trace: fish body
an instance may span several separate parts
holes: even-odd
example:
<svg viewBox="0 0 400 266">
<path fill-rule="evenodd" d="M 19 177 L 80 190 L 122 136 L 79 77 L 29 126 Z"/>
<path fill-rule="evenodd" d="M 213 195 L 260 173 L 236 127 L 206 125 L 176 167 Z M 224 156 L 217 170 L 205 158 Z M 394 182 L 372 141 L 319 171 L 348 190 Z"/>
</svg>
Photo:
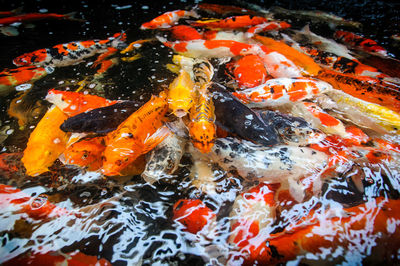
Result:
<svg viewBox="0 0 400 266">
<path fill-rule="evenodd" d="M 126 119 L 134 112 L 139 109 L 139 104 L 134 101 L 121 101 L 123 102 L 118 102 L 111 105 L 90 110 L 76 115 L 68 118 L 60 127 L 63 131 L 67 132 L 88 133 L 97 133 L 102 134 L 110 132 L 114 130 Z"/>
<path fill-rule="evenodd" d="M 45 68 L 32 66 L 26 66 L 13 69 L 4 69 L 0 74 L 0 96 L 5 96 L 13 90 L 15 86 L 30 82 L 34 82 L 35 81 L 46 76 L 48 72 Z"/>
<path fill-rule="evenodd" d="M 199 40 L 203 38 L 202 34 L 201 34 L 194 28 L 190 26 L 186 25 L 176 25 L 178 26 L 174 26 L 170 29 L 171 33 L 175 40 L 184 41 Z"/>
<path fill-rule="evenodd" d="M 26 173 L 31 176 L 37 176 L 44 172 L 48 171 L 48 169 L 66 148 L 66 144 L 70 135 L 62 131 L 59 127 L 68 117 L 66 114 L 57 107 L 53 105 L 46 113 L 37 125 L 30 135 L 27 145 L 24 151 L 24 154 L 21 160 L 26 168 Z"/>
<path fill-rule="evenodd" d="M 216 124 L 225 130 L 246 139 L 253 141 L 262 145 L 269 146 L 274 145 L 278 143 L 279 138 L 274 128 L 268 126 L 260 119 L 256 113 L 242 103 L 223 88 L 221 84 L 214 83 L 211 88 L 213 95 L 213 99 L 215 110 L 216 120 Z"/>
<path fill-rule="evenodd" d="M 59 44 L 49 48 L 40 49 L 33 52 L 23 54 L 14 59 L 13 62 L 16 66 L 29 66 L 27 65 L 60 67 L 81 63 L 84 59 L 99 53 L 104 53 L 110 48 L 116 48 L 118 49 L 125 46 L 126 33 L 118 33 L 111 37 L 105 40 L 92 40 L 71 42 L 64 44 Z"/>
<path fill-rule="evenodd" d="M 93 138 L 83 139 L 70 145 L 63 153 L 63 158 L 64 164 L 76 165 L 78 166 L 87 168 L 88 171 L 94 171 L 99 169 L 102 165 L 102 155 L 105 148 L 105 144 L 104 137 L 95 137 Z"/>
<path fill-rule="evenodd" d="M 181 137 L 174 133 L 169 135 L 150 152 L 147 161 L 145 169 L 142 174 L 143 179 L 148 183 L 152 184 L 162 178 L 170 175 L 174 173 L 177 169 L 185 149 L 186 139 Z"/>
<path fill-rule="evenodd" d="M 200 10 L 205 11 L 209 13 L 213 13 L 218 14 L 224 16 L 227 14 L 231 13 L 240 14 L 244 14 L 257 15 L 257 12 L 255 12 L 251 10 L 240 7 L 228 5 L 224 5 L 205 3 L 199 3 L 197 6 Z"/>
<path fill-rule="evenodd" d="M 326 90 L 332 89 L 331 85 L 325 82 L 309 78 L 278 78 L 267 80 L 265 83 L 258 86 L 235 92 L 232 94 L 250 106 L 259 107 L 264 107 L 279 106 L 290 103 L 312 98 Z"/>
<path fill-rule="evenodd" d="M 178 117 L 182 117 L 188 113 L 193 104 L 194 84 L 191 78 L 189 73 L 183 69 L 181 69 L 178 75 L 172 82 L 169 86 L 168 95 L 168 101 L 169 107 L 174 115 Z"/>
<path fill-rule="evenodd" d="M 243 15 L 241 16 L 236 16 L 230 17 L 223 19 L 213 19 L 199 20 L 192 23 L 191 24 L 192 26 L 197 27 L 203 27 L 215 29 L 237 29 L 249 27 L 267 22 L 269 20 L 266 18 L 258 16 Z"/>
<path fill-rule="evenodd" d="M 47 13 L 29 13 L 27 14 L 23 14 L 9 17 L 1 18 L 0 19 L 0 25 L 4 25 L 4 26 L 19 22 L 23 22 L 22 23 L 40 20 L 45 19 L 59 19 L 74 20 L 81 21 L 81 20 L 73 18 L 74 13 L 65 14 Z"/>
<path fill-rule="evenodd" d="M 292 26 L 288 23 L 284 21 L 268 21 L 254 26 L 250 28 L 246 31 L 248 37 L 250 37 L 254 35 L 259 33 L 271 31 L 280 30 L 286 29 L 291 27 Z"/>
<path fill-rule="evenodd" d="M 212 97 L 208 96 L 206 92 L 197 92 L 195 96 L 195 101 L 192 108 L 190 112 L 190 122 L 188 126 L 189 130 L 189 134 L 193 145 L 201 151 L 201 152 L 206 153 L 210 151 L 216 138 L 216 132 L 214 108 Z"/>
<path fill-rule="evenodd" d="M 119 101 L 112 101 L 99 96 L 70 91 L 63 91 L 52 89 L 48 91 L 45 99 L 49 102 L 54 104 L 61 110 L 70 117 L 77 115 L 81 113 L 95 109 L 101 107 L 112 105 Z"/>
<path fill-rule="evenodd" d="M 265 67 L 263 61 L 259 56 L 255 55 L 247 55 L 242 57 L 238 60 L 234 62 L 231 68 L 236 81 L 237 81 L 239 88 L 250 88 L 255 87 L 264 83 L 269 76 Z"/>
<path fill-rule="evenodd" d="M 351 32 L 339 30 L 335 32 L 334 37 L 337 40 L 339 40 L 350 46 L 367 52 L 381 54 L 379 55 L 387 56 L 387 50 L 381 46 L 379 46 L 377 42 L 371 39 L 366 38 L 360 35 Z"/>
<path fill-rule="evenodd" d="M 170 132 L 166 128 L 162 127 L 164 116 L 168 110 L 168 106 L 166 94 L 163 91 L 160 96 L 154 96 L 138 110 L 130 115 L 126 120 L 119 125 L 117 129 L 107 134 L 106 139 L 106 148 L 104 152 L 102 171 L 104 175 L 120 175 L 121 171 L 141 155 L 151 150 L 167 137 Z"/>
<path fill-rule="evenodd" d="M 177 10 L 173 11 L 170 11 L 163 14 L 155 18 L 148 22 L 142 24 L 140 28 L 143 30 L 146 29 L 158 29 L 169 28 L 176 24 L 180 19 L 194 17 L 198 17 L 198 16 L 195 11 Z"/>
</svg>

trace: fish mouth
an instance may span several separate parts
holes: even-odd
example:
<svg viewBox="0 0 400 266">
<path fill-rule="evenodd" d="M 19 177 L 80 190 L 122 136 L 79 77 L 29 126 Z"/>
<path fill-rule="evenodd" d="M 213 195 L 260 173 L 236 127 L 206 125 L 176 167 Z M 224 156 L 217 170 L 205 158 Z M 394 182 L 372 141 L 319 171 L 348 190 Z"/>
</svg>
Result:
<svg viewBox="0 0 400 266">
<path fill-rule="evenodd" d="M 187 113 L 187 111 L 183 109 L 178 109 L 174 111 L 174 115 L 179 118 L 180 118 L 186 115 Z"/>
</svg>

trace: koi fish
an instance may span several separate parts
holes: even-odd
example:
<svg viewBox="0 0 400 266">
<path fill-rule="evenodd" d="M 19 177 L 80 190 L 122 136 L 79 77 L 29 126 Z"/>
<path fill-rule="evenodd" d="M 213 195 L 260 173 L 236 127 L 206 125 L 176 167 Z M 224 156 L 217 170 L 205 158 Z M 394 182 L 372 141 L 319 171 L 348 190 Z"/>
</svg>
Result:
<svg viewBox="0 0 400 266">
<path fill-rule="evenodd" d="M 102 172 L 105 176 L 118 175 L 122 172 L 121 171 L 141 155 L 146 153 L 154 148 L 170 134 L 168 128 L 162 126 L 163 119 L 168 109 L 168 104 L 166 94 L 164 91 L 158 96 L 153 96 L 151 99 L 135 112 L 130 115 L 124 122 L 119 125 L 117 129 L 107 134 L 106 139 L 106 148 L 104 152 Z"/>
<path fill-rule="evenodd" d="M 243 14 L 257 15 L 257 12 L 255 12 L 251 10 L 240 7 L 233 6 L 229 5 L 224 5 L 205 3 L 199 3 L 196 7 L 205 12 L 218 14 L 224 16 L 230 13 Z"/>
<path fill-rule="evenodd" d="M 268 22 L 268 19 L 263 17 L 257 16 L 243 15 L 241 16 L 236 16 L 230 17 L 223 19 L 214 19 L 198 20 L 191 23 L 191 26 L 198 27 L 205 27 L 213 29 L 237 29 L 249 27 L 256 25 L 257 25 Z"/>
<path fill-rule="evenodd" d="M 246 31 L 248 37 L 251 37 L 257 34 L 264 32 L 280 30 L 283 30 L 291 27 L 292 26 L 288 23 L 284 21 L 268 21 L 254 26 L 250 28 Z"/>
<path fill-rule="evenodd" d="M 177 170 L 185 149 L 186 139 L 180 136 L 176 133 L 172 133 L 167 137 L 152 150 L 149 154 L 145 168 L 141 176 L 147 183 L 152 184 L 157 181 L 164 177 L 171 175 Z M 185 126 L 183 125 L 178 125 L 178 131 Z"/>
<path fill-rule="evenodd" d="M 399 200 L 387 199 L 380 197 L 376 199 L 376 203 L 367 202 L 354 207 L 346 208 L 342 210 L 330 210 L 331 215 L 327 212 L 319 213 L 313 212 L 290 228 L 278 233 L 272 233 L 266 232 L 266 228 L 258 227 L 253 229 L 254 235 L 248 234 L 236 239 L 249 244 L 241 246 L 241 251 L 232 253 L 228 264 L 234 264 L 239 261 L 241 264 L 250 265 L 259 264 L 263 265 L 278 264 L 293 260 L 308 253 L 312 253 L 316 259 L 323 257 L 325 260 L 327 255 L 322 253 L 325 248 L 333 248 L 333 250 L 340 248 L 345 248 L 356 243 L 359 247 L 359 252 L 366 254 L 380 254 L 377 258 L 377 262 L 381 260 L 382 255 L 390 257 L 397 253 L 400 236 L 400 232 L 397 227 L 389 227 L 393 222 L 397 223 L 398 219 L 399 207 Z M 359 245 L 360 237 L 354 237 L 362 235 L 363 241 L 373 241 L 374 244 L 371 251 L 371 245 Z M 331 254 L 332 259 L 337 259 L 337 255 Z M 343 215 L 338 215 L 339 211 L 342 211 Z M 392 243 L 392 245 L 385 245 L 388 243 Z M 353 252 L 350 256 L 354 256 Z M 381 248 L 385 250 L 378 250 Z"/>
<path fill-rule="evenodd" d="M 369 39 L 351 32 L 339 30 L 334 33 L 334 37 L 335 39 L 343 42 L 346 44 L 351 46 L 351 47 L 360 49 L 367 52 L 379 54 L 383 56 L 387 56 L 387 50 L 381 46 L 379 46 L 377 42 L 371 39 Z"/>
<path fill-rule="evenodd" d="M 269 76 L 265 67 L 263 61 L 259 56 L 255 55 L 247 55 L 242 57 L 238 60 L 234 62 L 228 67 L 233 73 L 234 77 L 238 84 L 239 88 L 251 88 L 260 85 L 266 81 Z"/>
<path fill-rule="evenodd" d="M 0 96 L 7 96 L 10 92 L 14 90 L 15 86 L 30 82 L 33 82 L 46 76 L 51 70 L 40 67 L 30 66 L 21 67 L 14 69 L 4 69 L 0 74 Z"/>
<path fill-rule="evenodd" d="M 40 49 L 30 53 L 26 53 L 14 59 L 13 62 L 16 66 L 25 66 L 29 65 L 61 67 L 81 63 L 86 58 L 93 56 L 98 53 L 103 53 L 109 50 L 109 48 L 114 48 L 119 49 L 125 46 L 126 33 L 117 33 L 105 40 L 95 40 L 79 41 L 56 45 L 51 48 Z"/>
<path fill-rule="evenodd" d="M 285 188 L 289 186 L 292 195 L 298 201 L 302 201 L 304 188 L 303 185 L 298 183 L 299 179 L 305 176 L 310 176 L 317 178 L 322 170 L 325 168 L 328 162 L 328 157 L 325 153 L 309 148 L 284 145 L 269 147 L 260 146 L 248 141 L 229 137 L 227 138 L 217 138 L 211 151 L 206 155 L 211 162 L 216 163 L 226 171 L 235 171 L 242 177 L 247 180 L 255 180 L 274 183 L 283 183 Z"/>
<path fill-rule="evenodd" d="M 182 117 L 186 115 L 189 111 L 193 104 L 194 83 L 191 78 L 189 73 L 182 68 L 178 75 L 169 86 L 168 95 L 168 101 L 169 107 L 174 115 L 178 117 Z"/>
<path fill-rule="evenodd" d="M 27 175 L 36 176 L 48 171 L 48 169 L 65 149 L 69 136 L 70 135 L 59 129 L 60 126 L 68 117 L 65 113 L 56 106 L 52 106 L 40 121 L 30 135 L 23 156 L 21 160 L 25 166 Z"/>
<path fill-rule="evenodd" d="M 324 138 L 324 134 L 317 131 L 303 118 L 284 114 L 274 111 L 270 111 L 262 111 L 259 115 L 262 120 L 266 125 L 271 127 L 275 129 L 280 137 L 282 143 L 291 145 L 304 146 L 308 144 L 319 142 Z"/>
<path fill-rule="evenodd" d="M 173 220 L 178 223 L 181 224 L 182 230 L 195 234 L 202 230 L 204 227 L 209 226 L 212 222 L 216 220 L 216 214 L 199 199 L 180 199 L 174 204 L 173 209 Z"/>
<path fill-rule="evenodd" d="M 268 80 L 263 84 L 253 88 L 249 88 L 241 91 L 234 92 L 233 95 L 249 106 L 256 107 L 264 107 L 279 106 L 290 103 L 312 98 L 324 91 L 332 89 L 331 85 L 323 81 L 309 78 L 277 78 Z"/>
<path fill-rule="evenodd" d="M 208 153 L 211 149 L 216 138 L 216 127 L 214 123 L 215 122 L 214 105 L 211 97 L 207 96 L 206 91 L 201 92 L 197 91 L 194 98 L 195 100 L 193 106 L 190 111 L 190 122 L 188 126 L 189 132 L 190 137 L 193 145 L 203 153 Z"/>
<path fill-rule="evenodd" d="M 73 17 L 76 13 L 77 12 L 73 12 L 71 13 L 66 14 L 46 13 L 31 13 L 18 15 L 10 17 L 2 18 L 0 18 L 0 25 L 8 25 L 19 22 L 23 22 L 22 23 L 34 21 L 45 19 L 59 19 L 63 20 L 63 19 L 67 20 L 78 21 L 85 21 L 81 19 L 77 19 Z"/>
<path fill-rule="evenodd" d="M 327 113 L 314 103 L 308 102 L 301 102 L 293 106 L 292 111 L 293 115 L 299 116 L 307 120 L 313 127 L 318 129 L 327 134 L 336 134 L 344 138 L 347 134 L 345 128 L 345 127 L 341 121 L 332 116 Z"/>
<path fill-rule="evenodd" d="M 217 83 L 212 83 L 211 90 L 213 93 L 213 99 L 215 110 L 216 120 L 216 124 L 223 129 L 244 138 L 266 146 L 274 145 L 278 143 L 279 138 L 274 128 L 266 125 L 258 116 L 255 112 L 240 102 L 237 98 L 233 96 L 221 85 Z"/>
<path fill-rule="evenodd" d="M 21 13 L 21 12 L 23 8 L 21 7 L 8 11 L 0 11 L 0 16 L 11 16 L 15 15 L 19 13 Z"/>
<path fill-rule="evenodd" d="M 88 171 L 95 171 L 102 167 L 102 155 L 105 148 L 105 142 L 104 137 L 96 137 L 92 138 L 83 139 L 74 143 L 67 148 L 60 157 L 62 162 L 65 164 L 74 165 L 87 168 Z"/>
<path fill-rule="evenodd" d="M 68 118 L 63 123 L 60 127 L 60 129 L 66 132 L 74 132 L 81 133 L 85 132 L 90 133 L 97 133 L 102 134 L 110 132 L 114 130 L 126 119 L 134 112 L 140 108 L 139 104 L 134 101 L 122 101 L 103 107 L 93 109 Z"/>
<path fill-rule="evenodd" d="M 70 117 L 77 115 L 81 113 L 95 109 L 101 107 L 112 105 L 119 102 L 115 101 L 109 100 L 99 96 L 69 91 L 62 91 L 54 89 L 50 89 L 45 99 L 50 103 L 54 104 L 67 115 Z"/>
<path fill-rule="evenodd" d="M 330 13 L 322 12 L 324 11 L 314 10 L 311 11 L 307 10 L 292 10 L 281 8 L 283 7 L 275 6 L 270 8 L 270 12 L 271 12 L 275 15 L 277 14 L 285 16 L 291 16 L 297 19 L 304 20 L 309 20 L 314 21 L 318 23 L 324 23 L 328 24 L 332 28 L 339 26 L 345 26 L 355 28 L 362 28 L 362 23 L 348 20 Z"/>
<path fill-rule="evenodd" d="M 396 84 L 365 76 L 357 76 L 350 74 L 343 74 L 335 71 L 325 70 L 318 74 L 318 78 L 331 84 L 336 90 L 340 90 L 350 95 L 358 98 L 362 100 L 383 106 L 400 113 L 400 95 L 398 92 L 399 88 Z"/>
<path fill-rule="evenodd" d="M 59 207 L 48 200 L 48 196 L 45 194 L 41 194 L 36 197 L 32 197 L 21 190 L 17 188 L 8 185 L 0 184 L 0 205 L 3 211 L 8 210 L 15 212 L 19 212 L 28 215 L 30 218 L 38 220 L 68 215 L 73 214 L 65 209 Z"/>
<path fill-rule="evenodd" d="M 266 37 L 258 35 L 256 35 L 252 38 L 266 46 L 270 49 L 278 52 L 284 56 L 289 60 L 306 71 L 309 75 L 314 76 L 318 74 L 322 69 L 319 65 L 315 63 L 313 59 L 301 52 L 300 52 L 281 41 L 277 41 L 271 38 Z"/>
<path fill-rule="evenodd" d="M 148 22 L 144 23 L 141 25 L 140 29 L 144 30 L 145 29 L 160 29 L 169 28 L 176 24 L 180 19 L 193 17 L 197 18 L 198 14 L 194 11 L 193 10 L 189 11 L 181 10 L 176 10 L 174 11 L 170 11 L 163 14 L 155 18 Z"/>
</svg>

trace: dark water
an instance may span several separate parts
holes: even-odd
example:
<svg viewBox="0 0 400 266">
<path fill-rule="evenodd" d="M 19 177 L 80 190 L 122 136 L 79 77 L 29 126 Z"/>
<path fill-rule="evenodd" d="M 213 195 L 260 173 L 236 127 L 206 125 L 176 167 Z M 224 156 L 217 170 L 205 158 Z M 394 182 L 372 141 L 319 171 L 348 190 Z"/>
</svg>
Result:
<svg viewBox="0 0 400 266">
<path fill-rule="evenodd" d="M 171 180 L 153 186 L 146 184 L 140 176 L 103 179 L 100 174 L 71 167 L 64 167 L 57 161 L 52 171 L 35 178 L 25 176 L 17 154 L 9 160 L 17 165 L 17 171 L 0 169 L 0 182 L 18 188 L 31 197 L 46 194 L 50 202 L 68 210 L 79 210 L 80 216 L 68 214 L 46 219 L 34 219 L 21 212 L 16 212 L 9 206 L 2 206 L 0 217 L 0 264 L 30 253 L 44 253 L 55 252 L 70 253 L 76 251 L 108 260 L 114 265 L 156 264 L 175 265 L 203 265 L 211 262 L 214 253 L 223 253 L 230 248 L 226 241 L 230 232 L 228 215 L 235 199 L 245 185 L 234 178 L 221 178 L 217 180 L 220 192 L 215 195 L 202 194 L 190 183 L 188 166 L 191 161 L 185 156 L 178 171 Z M 76 40 L 104 39 L 118 32 L 125 31 L 129 42 L 150 37 L 150 33 L 139 30 L 141 24 L 164 12 L 184 8 L 198 3 L 191 1 L 138 2 L 132 1 L 1 1 L 1 10 L 23 7 L 24 12 L 48 11 L 63 14 L 77 11 L 75 17 L 83 19 L 87 22 L 47 20 L 33 22 L 34 27 L 19 26 L 19 35 L 15 37 L 0 36 L 0 64 L 2 68 L 13 68 L 12 59 L 26 52 Z M 376 40 L 395 56 L 400 55 L 399 47 L 388 37 L 400 31 L 400 5 L 393 1 L 254 1 L 264 9 L 276 4 L 289 9 L 323 10 L 364 24 L 363 34 Z M 280 223 L 274 228 L 278 231 L 312 208 L 322 211 L 322 206 L 340 209 L 369 201 L 376 205 L 374 198 L 379 197 L 398 199 L 400 186 L 399 173 L 392 169 L 388 170 L 383 167 L 365 170 L 364 192 L 360 192 L 347 176 L 339 176 L 323 186 L 323 195 L 319 198 L 311 198 L 301 204 L 293 205 L 293 212 L 282 211 Z M 165 66 L 170 60 L 171 56 L 169 49 L 153 43 L 142 50 L 142 58 L 129 64 L 122 64 L 110 70 L 103 81 L 105 96 L 110 99 L 128 99 L 144 103 L 154 94 L 167 87 L 173 78 Z M 217 230 L 210 235 L 194 235 L 181 230 L 172 219 L 172 205 L 181 198 L 199 198 L 217 213 Z M 366 231 L 364 237 L 344 234 L 343 238 L 352 242 L 335 258 L 304 256 L 292 263 L 322 263 L 333 264 L 337 262 L 353 265 L 382 261 L 375 253 L 371 252 L 376 245 L 370 231 Z M 34 104 L 34 100 L 39 100 L 44 107 L 49 106 L 43 99 L 50 88 L 73 89 L 78 87 L 77 83 L 85 77 L 93 75 L 95 71 L 82 64 L 74 66 L 56 69 L 54 73 L 34 83 L 33 87 L 27 94 L 27 104 Z M 6 110 L 18 93 L 14 92 L 0 99 L 0 120 L 3 126 L 8 126 L 14 131 L 0 146 L 4 153 L 23 151 L 34 125 L 38 122 L 38 118 L 32 118 L 23 129 L 18 127 L 16 120 L 8 116 Z M 399 262 L 398 255 L 382 259 L 394 265 Z M 314 26 L 322 34 L 330 30 L 323 27 Z M 230 1 L 220 2 L 221 4 L 247 5 Z M 292 22 L 300 26 L 303 22 Z M 45 113 L 43 108 L 39 117 Z"/>
</svg>

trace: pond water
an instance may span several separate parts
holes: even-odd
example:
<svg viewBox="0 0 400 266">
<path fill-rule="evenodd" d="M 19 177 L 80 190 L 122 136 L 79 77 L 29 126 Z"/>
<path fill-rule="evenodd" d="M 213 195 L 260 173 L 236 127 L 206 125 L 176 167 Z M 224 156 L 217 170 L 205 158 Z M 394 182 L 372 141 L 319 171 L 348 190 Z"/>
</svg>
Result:
<svg viewBox="0 0 400 266">
<path fill-rule="evenodd" d="M 200 153 L 188 141 L 177 170 L 150 185 L 139 173 L 105 177 L 100 171 L 63 163 L 63 158 L 55 160 L 48 170 L 31 177 L 21 160 L 31 134 L 52 104 L 45 99 L 50 89 L 96 95 L 112 100 L 135 101 L 136 106 L 142 106 L 169 86 L 177 75 L 167 68 L 176 52 L 158 41 L 150 41 L 124 55 L 117 53 L 111 56 L 119 62 L 100 76 L 93 65 L 98 55 L 86 58 L 78 64 L 47 68 L 48 75 L 18 86 L 0 87 L 0 157 L 0 264 L 9 265 L 51 265 L 65 260 L 86 265 L 196 265 L 289 264 L 338 264 L 357 265 L 384 262 L 398 265 L 400 258 L 400 200 L 399 145 L 397 111 L 383 127 L 374 126 L 386 118 L 379 117 L 367 125 L 363 124 L 366 118 L 355 118 L 354 111 L 362 105 L 355 104 L 329 112 L 342 121 L 346 129 L 355 129 L 350 138 L 324 132 L 325 139 L 293 147 L 293 154 L 283 135 L 279 139 L 280 149 L 250 142 L 251 137 L 237 132 L 217 132 L 219 140 L 214 143 L 228 155 L 222 159 Z M 23 1 L 1 4 L 1 12 L 20 8 L 21 13 L 72 13 L 77 20 L 43 19 L 11 25 L 14 36 L 0 35 L 2 50 L 0 61 L 2 69 L 16 69 L 13 60 L 22 54 L 64 43 L 97 39 L 103 40 L 123 31 L 126 35 L 126 43 L 162 36 L 170 37 L 168 30 L 141 30 L 140 26 L 165 12 L 181 9 L 188 10 L 200 2 L 186 1 L 154 2 L 134 1 L 59 1 L 56 6 L 52 1 Z M 381 102 L 398 102 L 400 42 L 394 36 L 400 32 L 400 6 L 393 1 L 257 1 L 253 3 L 225 1 L 218 4 L 233 5 L 258 12 L 278 5 L 289 10 L 322 10 L 362 24 L 363 28 L 351 29 L 356 33 L 375 40 L 388 51 L 388 55 L 382 56 L 353 50 L 352 56 L 366 65 L 372 66 L 388 76 L 378 80 L 390 83 L 390 96 Z M 307 15 L 288 13 L 276 13 L 276 19 L 290 23 L 292 28 L 282 32 L 293 38 L 308 24 L 313 33 L 332 39 L 333 22 Z M 241 121 L 230 117 L 236 114 L 224 98 L 213 97 L 219 129 L 232 120 L 236 123 L 255 123 L 247 114 Z M 234 75 L 229 68 L 230 58 L 223 60 L 212 58 L 211 62 L 216 70 L 213 81 L 232 92 L 236 86 L 230 87 Z M 267 165 L 278 165 L 275 170 L 266 173 L 277 177 L 253 176 L 256 159 Z M 296 116 L 293 109 L 269 107 L 264 110 L 272 110 Z M 202 17 L 221 18 L 228 15 L 200 11 Z M 261 33 L 272 39 L 281 39 L 280 33 Z M 310 156 L 291 157 L 296 152 L 309 152 Z M 192 17 L 182 22 L 187 25 L 197 19 Z M 307 102 L 326 103 L 325 98 Z M 289 169 L 282 161 L 288 155 Z M 42 154 L 34 152 L 35 159 L 39 161 Z M 326 94 L 336 101 L 341 96 Z M 365 97 L 379 97 L 369 91 Z M 245 112 L 260 112 L 259 107 Z M 392 112 L 386 109 L 377 116 Z M 169 121 L 174 116 L 168 111 Z M 377 114 L 369 110 L 371 116 Z"/>
</svg>

